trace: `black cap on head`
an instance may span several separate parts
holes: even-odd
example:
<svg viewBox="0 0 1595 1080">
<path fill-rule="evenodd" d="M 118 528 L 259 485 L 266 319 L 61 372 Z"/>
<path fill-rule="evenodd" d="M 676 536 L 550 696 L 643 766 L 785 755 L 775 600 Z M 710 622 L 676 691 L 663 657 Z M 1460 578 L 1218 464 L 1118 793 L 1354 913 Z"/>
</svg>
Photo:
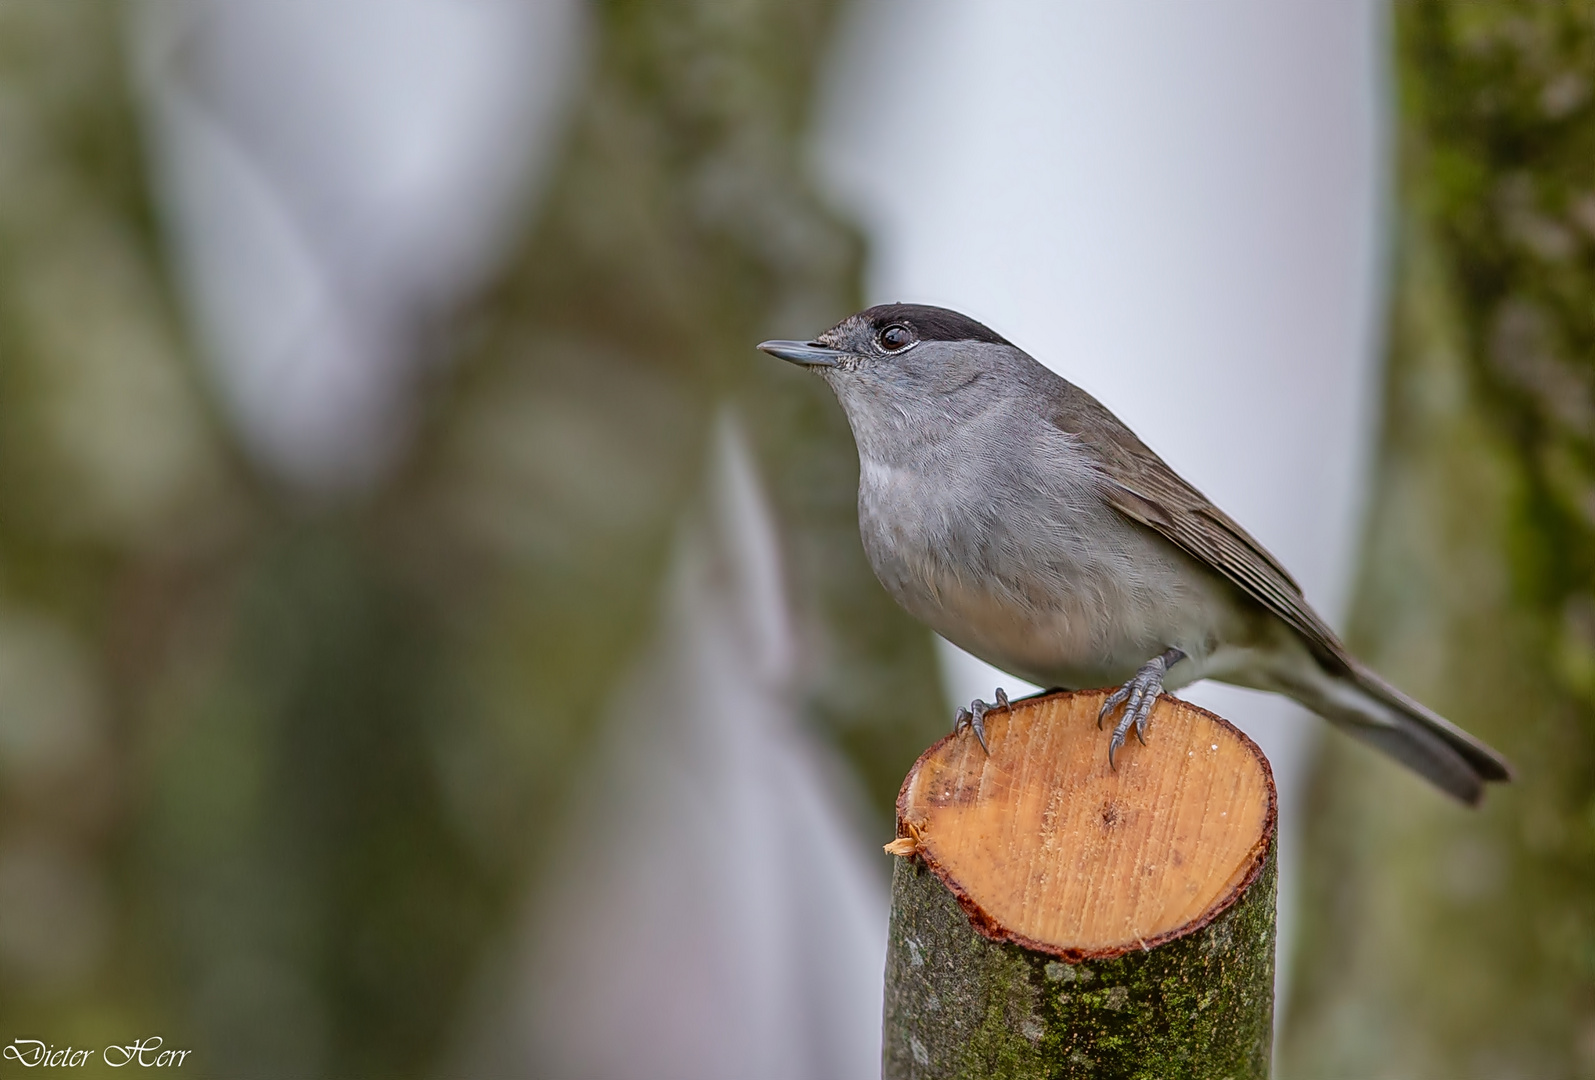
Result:
<svg viewBox="0 0 1595 1080">
<path fill-rule="evenodd" d="M 977 321 L 952 310 L 928 305 L 895 303 L 875 306 L 860 314 L 878 332 L 893 324 L 907 325 L 920 340 L 947 341 L 975 341 L 994 344 L 1011 345 L 1007 340 Z"/>
</svg>

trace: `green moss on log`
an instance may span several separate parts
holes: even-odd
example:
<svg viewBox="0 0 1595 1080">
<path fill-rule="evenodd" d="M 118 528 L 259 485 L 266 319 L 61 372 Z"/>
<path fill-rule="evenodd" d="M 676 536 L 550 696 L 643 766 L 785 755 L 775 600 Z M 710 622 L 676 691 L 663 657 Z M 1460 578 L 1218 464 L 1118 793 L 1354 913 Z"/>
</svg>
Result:
<svg viewBox="0 0 1595 1080">
<path fill-rule="evenodd" d="M 977 932 L 950 892 L 918 859 L 899 859 L 895 867 L 886 985 L 883 1075 L 890 1080 L 927 1080 L 944 1077 L 1035 1078 L 1266 1078 L 1271 1052 L 1275 913 L 1275 857 L 1272 844 L 1260 874 L 1232 907 L 1201 929 L 1156 948 L 1105 960 L 1069 964 L 1049 954 L 991 940 Z"/>
</svg>

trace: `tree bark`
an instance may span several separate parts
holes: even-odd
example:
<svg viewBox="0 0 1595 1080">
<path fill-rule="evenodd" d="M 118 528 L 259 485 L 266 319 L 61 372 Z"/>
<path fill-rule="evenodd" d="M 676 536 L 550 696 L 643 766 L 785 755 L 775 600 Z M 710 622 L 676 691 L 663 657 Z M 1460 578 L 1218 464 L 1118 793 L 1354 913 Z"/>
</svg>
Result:
<svg viewBox="0 0 1595 1080">
<path fill-rule="evenodd" d="M 1590 95 L 1595 19 L 1587 3 L 1405 0 L 1393 5 L 1400 114 L 1401 197 L 1384 435 L 1350 640 L 1361 656 L 1413 694 L 1508 754 L 1519 774 L 1477 814 L 1462 811 L 1345 739 L 1329 740 L 1309 815 L 1298 982 L 1282 1048 L 1282 1067 L 1300 1077 L 1595 1077 L 1595 569 L 1595 212 L 1595 96 Z"/>
<path fill-rule="evenodd" d="M 905 780 L 899 800 L 892 911 L 887 964 L 883 1069 L 885 1077 L 1265 1077 L 1270 1063 L 1275 911 L 1275 792 L 1267 763 L 1251 740 L 1219 718 L 1171 697 L 1159 699 L 1146 747 L 1131 741 L 1112 770 L 1093 724 L 1103 692 L 1081 692 L 1028 700 L 987 718 L 988 756 L 969 732 L 946 737 L 923 755 Z"/>
</svg>

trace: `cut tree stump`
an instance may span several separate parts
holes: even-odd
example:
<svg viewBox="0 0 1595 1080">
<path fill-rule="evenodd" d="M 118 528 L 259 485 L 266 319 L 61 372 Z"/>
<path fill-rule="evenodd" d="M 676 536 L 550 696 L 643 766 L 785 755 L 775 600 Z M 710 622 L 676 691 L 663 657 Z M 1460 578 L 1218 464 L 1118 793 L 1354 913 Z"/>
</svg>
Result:
<svg viewBox="0 0 1595 1080">
<path fill-rule="evenodd" d="M 886 1078 L 983 1077 L 1230 1077 L 1267 1077 L 1270 1061 L 1274 951 L 1276 797 L 1269 765 L 1251 739 L 1214 714 L 1165 695 L 1157 701 L 1144 747 L 1132 737 L 1109 769 L 1106 733 L 1095 726 L 1104 691 L 1030 698 L 985 718 L 989 757 L 969 731 L 942 739 L 915 762 L 897 800 L 898 839 L 886 849 L 897 855 L 886 978 L 883 1072 Z"/>
</svg>

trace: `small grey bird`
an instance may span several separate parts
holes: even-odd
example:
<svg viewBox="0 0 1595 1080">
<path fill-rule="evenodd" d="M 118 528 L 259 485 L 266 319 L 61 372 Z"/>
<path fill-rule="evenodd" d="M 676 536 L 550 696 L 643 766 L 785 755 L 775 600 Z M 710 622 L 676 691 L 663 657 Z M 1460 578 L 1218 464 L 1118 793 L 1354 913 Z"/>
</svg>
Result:
<svg viewBox="0 0 1595 1080">
<path fill-rule="evenodd" d="M 1511 779 L 1511 767 L 1497 752 L 1386 683 L 1348 652 L 1279 562 L 1233 520 L 1182 479 L 1098 401 L 983 325 L 955 311 L 920 305 L 890 303 L 851 316 L 810 342 L 766 341 L 758 349 L 818 372 L 834 390 L 849 420 L 860 458 L 859 517 L 864 550 L 880 582 L 906 610 L 949 640 L 1009 673 L 1043 686 L 1073 689 L 1116 685 L 1097 722 L 1124 708 L 1109 741 L 1110 764 L 1132 726 L 1141 740 L 1157 694 L 1206 678 L 1282 693 L 1405 764 L 1465 804 L 1478 804 L 1485 782 Z M 977 700 L 957 718 L 985 744 L 983 717 L 993 707 Z"/>
</svg>

